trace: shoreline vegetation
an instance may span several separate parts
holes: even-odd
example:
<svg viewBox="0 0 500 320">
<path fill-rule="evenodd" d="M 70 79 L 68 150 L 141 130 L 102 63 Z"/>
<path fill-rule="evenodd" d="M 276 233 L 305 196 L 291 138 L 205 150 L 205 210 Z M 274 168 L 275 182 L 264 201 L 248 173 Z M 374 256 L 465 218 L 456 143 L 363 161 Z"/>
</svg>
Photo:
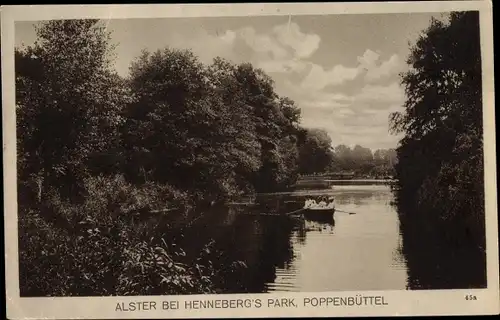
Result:
<svg viewBox="0 0 500 320">
<path fill-rule="evenodd" d="M 191 51 L 166 48 L 152 53 L 145 51 L 131 63 L 129 77 L 121 78 L 112 68 L 110 36 L 101 20 L 65 20 L 39 23 L 37 30 L 37 40 L 34 45 L 16 50 L 16 108 L 17 118 L 20 279 L 22 296 L 67 295 L 133 295 L 199 293 L 214 292 L 224 287 L 223 282 L 245 265 L 238 261 L 224 261 L 223 252 L 215 252 L 210 243 L 194 252 L 184 252 L 171 237 L 170 220 L 182 220 L 187 228 L 214 205 L 250 194 L 283 190 L 295 182 L 301 165 L 310 161 L 310 150 L 317 152 L 316 170 L 321 171 L 330 158 L 331 148 L 324 132 L 300 127 L 300 110 L 292 100 L 275 94 L 272 78 L 247 63 L 237 65 L 217 57 L 210 65 L 203 65 Z M 167 213 L 168 219 L 159 224 L 149 217 L 149 213 L 170 208 L 180 209 Z"/>
<path fill-rule="evenodd" d="M 123 79 L 112 68 L 110 36 L 100 20 L 67 20 L 43 22 L 38 25 L 36 44 L 15 51 L 18 177 L 20 296 L 89 296 L 190 294 L 227 292 L 228 282 L 237 281 L 247 267 L 245 261 L 231 261 L 208 238 L 204 246 L 187 249 L 179 246 L 183 232 L 212 208 L 248 195 L 277 192 L 289 189 L 304 177 L 327 177 L 337 179 L 396 179 L 395 192 L 397 196 L 404 244 L 411 270 L 410 279 L 425 278 L 425 262 L 439 269 L 436 256 L 409 257 L 417 251 L 450 241 L 426 236 L 439 234 L 469 241 L 454 249 L 443 245 L 438 253 L 476 252 L 476 245 L 484 245 L 484 197 L 482 186 L 480 71 L 475 68 L 480 46 L 459 37 L 477 23 L 475 14 L 454 14 L 449 27 L 434 23 L 414 49 L 410 62 L 430 81 L 442 81 L 425 74 L 427 61 L 415 58 L 421 52 L 429 56 L 431 52 L 423 50 L 440 33 L 455 32 L 466 55 L 444 59 L 465 59 L 463 69 L 453 69 L 453 88 L 443 92 L 451 101 L 429 102 L 427 109 L 414 119 L 410 110 L 423 107 L 415 102 L 417 81 L 412 71 L 403 78 L 410 98 L 406 105 L 407 113 L 393 117 L 393 130 L 406 134 L 397 150 L 378 150 L 340 145 L 332 149 L 332 140 L 324 130 L 303 128 L 300 124 L 300 108 L 289 98 L 279 96 L 274 90 L 273 80 L 261 70 L 247 63 L 237 65 L 218 57 L 209 65 L 203 65 L 191 51 L 166 48 L 155 52 L 144 52 L 131 63 L 129 76 Z M 419 118 L 441 109 L 449 113 L 442 124 Z M 450 275 L 449 283 L 463 285 L 453 277 L 462 278 L 464 287 L 480 285 L 456 272 Z M 432 70 L 442 70 L 448 61 L 429 61 Z M 430 123 L 434 129 L 414 134 L 422 121 Z M 456 130 L 449 136 L 448 118 Z M 439 52 L 445 55 L 451 43 Z M 463 102 L 464 95 L 472 100 Z"/>
<path fill-rule="evenodd" d="M 424 34 L 412 48 L 408 62 L 412 69 L 401 76 L 407 97 L 404 112 L 392 115 L 391 124 L 393 132 L 405 134 L 397 150 L 396 178 L 398 182 L 393 186 L 400 217 L 400 227 L 403 238 L 403 253 L 407 259 L 410 287 L 422 289 L 486 288 L 486 246 L 483 146 L 481 49 L 479 31 L 479 12 L 453 12 L 446 23 L 434 19 Z"/>
</svg>

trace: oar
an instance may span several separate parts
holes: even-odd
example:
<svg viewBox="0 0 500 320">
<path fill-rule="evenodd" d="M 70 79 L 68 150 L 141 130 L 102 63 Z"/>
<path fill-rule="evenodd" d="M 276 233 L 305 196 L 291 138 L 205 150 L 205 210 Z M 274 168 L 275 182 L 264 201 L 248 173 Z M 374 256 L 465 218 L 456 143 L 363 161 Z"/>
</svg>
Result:
<svg viewBox="0 0 500 320">
<path fill-rule="evenodd" d="M 337 209 L 334 210 L 337 211 L 350 214 L 350 215 L 355 214 L 357 213 L 353 212 L 349 212 Z"/>
<path fill-rule="evenodd" d="M 292 215 L 301 211 L 305 210 L 305 208 L 303 208 L 290 212 L 286 213 L 286 215 Z"/>
</svg>

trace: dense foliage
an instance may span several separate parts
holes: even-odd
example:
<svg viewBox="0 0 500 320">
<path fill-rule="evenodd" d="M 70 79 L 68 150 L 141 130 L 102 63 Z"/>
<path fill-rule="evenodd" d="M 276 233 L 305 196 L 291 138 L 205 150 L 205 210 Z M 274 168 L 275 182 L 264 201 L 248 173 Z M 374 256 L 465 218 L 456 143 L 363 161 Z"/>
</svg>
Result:
<svg viewBox="0 0 500 320">
<path fill-rule="evenodd" d="M 272 78 L 249 64 L 237 65 L 217 57 L 210 65 L 203 65 L 191 51 L 166 48 L 153 53 L 145 51 L 131 64 L 129 77 L 123 79 L 112 68 L 112 48 L 104 25 L 96 20 L 57 20 L 41 23 L 37 29 L 37 40 L 34 45 L 15 51 L 19 197 L 21 295 L 81 295 L 199 293 L 216 290 L 213 284 L 222 268 L 206 254 L 216 254 L 209 248 L 190 253 L 189 258 L 162 237 L 168 230 L 168 224 L 154 223 L 143 216 L 169 208 L 177 208 L 177 215 L 197 214 L 211 204 L 244 194 L 280 190 L 294 183 L 299 171 L 299 147 L 304 148 L 299 124 L 300 110 L 291 99 L 276 94 Z M 206 256 L 201 260 L 193 259 L 202 253 Z"/>
<path fill-rule="evenodd" d="M 300 157 L 299 168 L 301 174 L 311 174 L 325 172 L 331 164 L 333 160 L 333 156 L 332 143 L 331 139 L 326 131 L 319 129 L 311 129 L 307 130 L 303 130 L 300 135 L 299 150 Z"/>
<path fill-rule="evenodd" d="M 356 144 L 352 149 L 345 145 L 339 145 L 334 148 L 333 160 L 330 169 L 332 172 L 350 172 L 356 177 L 361 177 L 382 178 L 391 177 L 394 173 L 394 167 L 397 162 L 397 155 L 395 149 L 377 149 L 374 151 L 368 148 Z"/>
<path fill-rule="evenodd" d="M 394 175 L 394 167 L 397 162 L 397 155 L 395 149 L 377 149 L 373 151 L 369 148 L 358 145 L 352 147 L 342 144 L 332 147 L 332 140 L 326 131 L 321 129 L 302 129 L 299 133 L 298 147 L 299 155 L 298 169 L 300 174 L 305 175 L 346 175 L 357 178 L 386 178 Z"/>
<path fill-rule="evenodd" d="M 479 14 L 475 12 L 451 13 L 448 23 L 434 20 L 412 49 L 408 62 L 412 68 L 401 77 L 406 90 L 405 112 L 392 115 L 392 130 L 405 134 L 397 150 L 399 162 L 396 166 L 398 183 L 396 193 L 401 215 L 400 219 L 410 272 L 410 282 L 419 279 L 419 283 L 412 283 L 413 286 L 424 288 L 428 287 L 445 288 L 451 284 L 461 287 L 485 285 L 485 222 L 483 166 L 481 60 L 479 32 Z"/>
</svg>

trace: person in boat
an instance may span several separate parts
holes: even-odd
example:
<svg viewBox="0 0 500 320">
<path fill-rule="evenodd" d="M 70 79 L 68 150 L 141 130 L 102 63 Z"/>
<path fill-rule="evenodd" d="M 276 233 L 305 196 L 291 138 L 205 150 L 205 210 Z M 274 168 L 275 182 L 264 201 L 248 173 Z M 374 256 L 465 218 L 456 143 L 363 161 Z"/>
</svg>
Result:
<svg viewBox="0 0 500 320">
<path fill-rule="evenodd" d="M 304 208 L 311 208 L 317 205 L 315 200 L 311 199 L 312 198 L 307 198 L 305 202 Z"/>
<path fill-rule="evenodd" d="M 318 206 L 323 208 L 326 207 L 327 207 L 327 201 L 326 197 L 322 197 L 320 203 L 319 201 Z"/>
<path fill-rule="evenodd" d="M 331 195 L 328 199 L 328 203 L 329 201 L 328 206 L 330 208 L 334 208 L 335 204 L 334 206 L 334 197 L 332 196 Z"/>
</svg>

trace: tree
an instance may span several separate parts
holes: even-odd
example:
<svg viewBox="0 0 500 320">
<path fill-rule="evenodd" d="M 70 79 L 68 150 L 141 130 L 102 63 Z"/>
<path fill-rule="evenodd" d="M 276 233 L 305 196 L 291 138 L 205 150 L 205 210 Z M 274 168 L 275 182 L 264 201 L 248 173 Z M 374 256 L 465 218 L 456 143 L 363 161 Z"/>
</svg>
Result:
<svg viewBox="0 0 500 320">
<path fill-rule="evenodd" d="M 214 89 L 214 94 L 219 97 L 224 107 L 221 111 L 222 119 L 221 128 L 225 133 L 226 148 L 230 155 L 227 160 L 234 163 L 234 174 L 235 180 L 239 188 L 246 192 L 250 192 L 254 191 L 253 180 L 261 166 L 261 146 L 257 135 L 255 122 L 252 113 L 252 108 L 245 100 L 245 93 L 242 89 L 241 83 L 236 79 L 237 71 L 237 66 L 230 62 L 221 58 L 217 57 L 208 68 L 209 81 L 212 85 Z"/>
<path fill-rule="evenodd" d="M 16 102 L 18 141 L 18 152 L 23 155 L 20 159 L 20 174 L 23 181 L 36 181 L 38 200 L 42 200 L 47 188 L 53 187 L 66 196 L 79 195 L 81 181 L 88 173 L 84 164 L 91 153 L 106 150 L 109 135 L 121 121 L 118 111 L 122 106 L 120 90 L 116 86 L 116 76 L 110 67 L 112 48 L 109 44 L 109 35 L 97 20 L 54 20 L 39 24 L 36 31 L 38 38 L 34 45 L 16 52 Z"/>
<path fill-rule="evenodd" d="M 477 12 L 455 12 L 450 14 L 448 23 L 434 20 L 412 48 L 408 63 L 412 69 L 402 75 L 402 83 L 405 87 L 406 96 L 405 111 L 391 115 L 392 131 L 405 134 L 397 150 L 396 170 L 398 181 L 397 200 L 405 213 L 402 225 L 408 244 L 418 238 L 432 239 L 436 242 L 467 249 L 474 258 L 461 256 L 463 260 L 473 260 L 479 265 L 478 270 L 485 270 L 484 196 L 482 128 L 482 104 L 481 61 L 479 31 L 479 16 Z M 456 275 L 455 283 L 471 281 L 485 282 L 484 278 L 472 280 L 470 273 L 485 274 L 466 271 L 467 274 Z M 442 251 L 436 255 L 449 257 L 450 253 Z M 452 253 L 455 260 L 459 253 Z M 457 274 L 449 270 L 447 274 Z"/>
<path fill-rule="evenodd" d="M 377 165 L 383 165 L 385 162 L 387 158 L 387 150 L 385 149 L 378 149 L 374 152 L 373 156 L 374 160 Z"/>
<path fill-rule="evenodd" d="M 252 183 L 255 189 L 261 192 L 269 192 L 277 190 L 291 184 L 296 176 L 296 161 L 297 155 L 296 138 L 300 116 L 300 112 L 293 101 L 285 97 L 278 96 L 274 90 L 274 81 L 260 69 L 255 69 L 251 64 L 245 63 L 237 66 L 234 73 L 238 87 L 236 91 L 246 106 L 255 128 L 255 134 L 258 138 L 260 146 L 260 160 L 261 166 L 252 179 Z"/>
<path fill-rule="evenodd" d="M 304 129 L 299 145 L 299 169 L 301 173 L 306 174 L 320 173 L 326 171 L 326 169 L 330 167 L 333 160 L 333 154 L 331 144 L 332 143 L 331 139 L 326 131 L 321 129 Z"/>
<path fill-rule="evenodd" d="M 137 183 L 152 181 L 171 184 L 183 190 L 211 190 L 215 193 L 221 185 L 218 179 L 225 179 L 232 169 L 223 152 L 224 134 L 221 130 L 223 118 L 221 113 L 222 103 L 213 93 L 213 89 L 209 85 L 206 69 L 192 52 L 187 50 L 176 50 L 167 48 L 151 53 L 145 51 L 133 63 L 130 69 L 130 82 L 134 100 L 129 106 L 126 114 L 127 122 L 123 129 L 123 137 L 128 156 L 125 172 L 130 179 Z"/>
<path fill-rule="evenodd" d="M 373 167 L 373 155 L 371 149 L 363 147 L 359 145 L 355 145 L 351 152 L 351 156 L 357 167 L 361 168 L 362 171 L 369 171 L 369 169 Z"/>
<path fill-rule="evenodd" d="M 397 153 L 401 163 L 398 167 L 399 176 L 403 185 L 406 178 L 423 183 L 427 178 L 438 179 L 444 178 L 442 169 L 448 166 L 473 165 L 479 169 L 473 172 L 482 171 L 482 140 L 481 65 L 478 34 L 468 31 L 478 23 L 475 13 L 452 13 L 449 24 L 434 20 L 424 36 L 416 44 L 409 59 L 413 69 L 403 76 L 403 83 L 406 88 L 407 100 L 405 104 L 406 112 L 394 114 L 392 123 L 394 131 L 406 134 Z M 480 174 L 476 176 L 468 175 L 467 180 L 474 184 L 477 192 L 482 193 L 482 179 Z M 412 164 L 422 167 L 423 162 L 426 168 L 417 175 L 406 176 L 408 166 Z M 447 183 L 460 185 L 462 183 L 456 180 L 457 176 L 450 176 Z M 469 152 L 470 157 L 460 157 L 463 152 Z M 466 39 L 460 36 L 461 33 L 469 35 Z M 480 200 L 477 205 L 482 206 Z"/>
<path fill-rule="evenodd" d="M 397 152 L 395 149 L 391 148 L 387 150 L 386 149 L 386 153 L 384 157 L 384 161 L 392 168 L 393 167 L 397 164 L 398 160 L 397 156 Z"/>
<path fill-rule="evenodd" d="M 182 190 L 196 190 L 205 197 L 223 197 L 256 190 L 267 191 L 286 186 L 296 170 L 296 133 L 300 113 L 291 100 L 279 97 L 274 91 L 272 79 L 260 70 L 248 64 L 235 65 L 218 57 L 210 66 L 203 66 L 191 51 L 167 49 L 153 53 L 144 52 L 131 67 L 131 87 L 135 99 L 128 109 L 123 135 L 129 159 L 125 170 L 129 178 L 139 183 L 150 180 L 171 184 Z"/>
<path fill-rule="evenodd" d="M 351 147 L 342 144 L 337 146 L 334 149 L 334 163 L 335 161 L 337 167 L 342 171 L 347 170 L 352 170 L 354 165 L 353 160 Z"/>
</svg>

